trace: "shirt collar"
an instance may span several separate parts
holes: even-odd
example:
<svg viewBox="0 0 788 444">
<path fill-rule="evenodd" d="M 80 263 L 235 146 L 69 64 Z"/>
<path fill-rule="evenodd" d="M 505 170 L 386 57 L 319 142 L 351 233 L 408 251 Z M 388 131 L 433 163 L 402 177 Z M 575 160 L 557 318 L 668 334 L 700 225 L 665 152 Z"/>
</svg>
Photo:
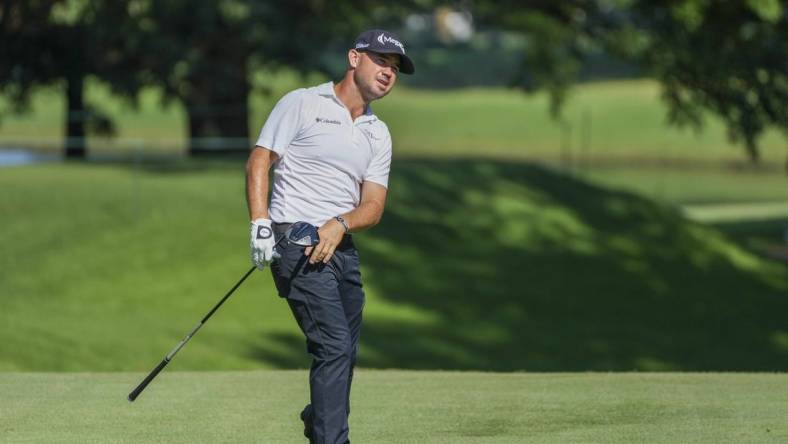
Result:
<svg viewBox="0 0 788 444">
<path fill-rule="evenodd" d="M 318 85 L 317 89 L 319 94 L 323 96 L 332 97 L 338 100 L 335 94 L 334 87 L 333 89 L 334 83 L 331 81 Z"/>
<path fill-rule="evenodd" d="M 318 94 L 322 96 L 331 98 L 339 105 L 345 108 L 345 106 L 342 102 L 336 95 L 334 88 L 334 83 L 331 81 L 318 85 Z M 356 119 L 356 123 L 367 121 L 371 121 L 377 119 L 373 112 L 371 105 L 367 105 L 364 113 Z"/>
</svg>

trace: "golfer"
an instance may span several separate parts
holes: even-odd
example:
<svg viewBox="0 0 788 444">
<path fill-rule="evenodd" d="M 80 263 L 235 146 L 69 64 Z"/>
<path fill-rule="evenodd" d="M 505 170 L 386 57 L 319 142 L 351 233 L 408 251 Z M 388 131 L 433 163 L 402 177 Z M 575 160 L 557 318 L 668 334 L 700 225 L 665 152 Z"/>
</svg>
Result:
<svg viewBox="0 0 788 444">
<path fill-rule="evenodd" d="M 362 32 L 347 54 L 347 69 L 341 81 L 292 91 L 279 101 L 268 117 L 247 163 L 247 199 L 251 222 L 251 260 L 261 269 L 269 263 L 279 295 L 285 298 L 306 340 L 307 350 L 313 359 L 310 374 L 310 401 L 300 414 L 305 426 L 304 433 L 312 443 L 349 443 L 349 396 L 359 340 L 365 298 L 360 274 L 359 259 L 351 234 L 374 226 L 381 219 L 386 199 L 392 144 L 388 128 L 372 111 L 370 103 L 387 95 L 395 84 L 399 73 L 413 74 L 414 67 L 401 40 L 394 34 L 380 29 Z M 291 224 L 303 220 L 319 227 L 319 243 L 314 247 L 300 247 L 285 240 L 274 250 L 274 246 Z M 269 205 L 269 173 L 273 168 L 273 183 Z"/>
</svg>

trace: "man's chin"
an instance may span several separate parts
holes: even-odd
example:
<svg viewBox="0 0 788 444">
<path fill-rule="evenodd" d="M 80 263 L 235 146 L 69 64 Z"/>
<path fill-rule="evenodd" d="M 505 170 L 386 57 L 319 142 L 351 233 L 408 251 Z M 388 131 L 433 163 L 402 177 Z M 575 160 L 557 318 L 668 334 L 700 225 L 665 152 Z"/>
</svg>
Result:
<svg viewBox="0 0 788 444">
<path fill-rule="evenodd" d="M 386 96 L 392 90 L 388 89 L 379 93 L 376 99 L 380 99 Z"/>
<path fill-rule="evenodd" d="M 380 99 L 386 96 L 391 90 L 382 90 L 378 88 L 373 88 L 365 93 L 365 101 L 369 102 Z"/>
<path fill-rule="evenodd" d="M 378 82 L 377 82 L 374 88 L 373 88 L 379 96 L 376 98 L 381 98 L 387 95 L 391 90 L 393 85 L 384 85 Z"/>
</svg>

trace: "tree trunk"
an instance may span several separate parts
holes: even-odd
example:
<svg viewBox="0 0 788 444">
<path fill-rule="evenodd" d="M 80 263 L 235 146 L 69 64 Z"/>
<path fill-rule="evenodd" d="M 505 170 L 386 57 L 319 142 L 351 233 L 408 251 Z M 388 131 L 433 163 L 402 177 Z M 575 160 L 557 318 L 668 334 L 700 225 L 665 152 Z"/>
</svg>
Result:
<svg viewBox="0 0 788 444">
<path fill-rule="evenodd" d="M 67 77 L 67 102 L 65 156 L 71 159 L 83 159 L 86 157 L 85 124 L 85 112 L 83 100 L 84 76 L 80 73 L 71 72 Z"/>
<path fill-rule="evenodd" d="M 758 149 L 757 145 L 754 140 L 745 139 L 745 145 L 748 157 L 751 163 L 751 165 L 755 166 L 759 165 L 760 161 L 760 153 Z"/>
<path fill-rule="evenodd" d="M 230 155 L 247 154 L 250 148 L 249 143 L 248 111 L 247 102 L 250 89 L 246 67 L 246 58 L 244 57 L 229 65 L 219 65 L 216 70 L 200 72 L 199 77 L 194 76 L 192 82 L 194 86 L 193 93 L 185 99 L 188 116 L 189 129 L 189 152 L 190 156 L 201 155 Z"/>
</svg>

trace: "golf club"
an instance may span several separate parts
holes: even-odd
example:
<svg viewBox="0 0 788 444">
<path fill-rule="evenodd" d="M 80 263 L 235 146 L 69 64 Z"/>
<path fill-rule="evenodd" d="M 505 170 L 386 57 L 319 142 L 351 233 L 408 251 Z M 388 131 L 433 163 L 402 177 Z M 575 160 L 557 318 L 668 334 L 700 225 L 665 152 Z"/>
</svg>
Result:
<svg viewBox="0 0 788 444">
<path fill-rule="evenodd" d="M 248 277 L 257 268 L 253 265 L 243 276 L 224 296 L 163 359 L 141 382 L 128 396 L 128 401 L 133 402 L 147 386 L 164 368 L 174 357 L 178 352 L 197 332 L 218 309 Z M 316 227 L 306 222 L 296 222 L 289 227 L 284 236 L 275 243 L 274 247 L 278 246 L 281 241 L 285 239 L 294 244 L 307 247 L 319 244 L 319 236 Z"/>
</svg>

